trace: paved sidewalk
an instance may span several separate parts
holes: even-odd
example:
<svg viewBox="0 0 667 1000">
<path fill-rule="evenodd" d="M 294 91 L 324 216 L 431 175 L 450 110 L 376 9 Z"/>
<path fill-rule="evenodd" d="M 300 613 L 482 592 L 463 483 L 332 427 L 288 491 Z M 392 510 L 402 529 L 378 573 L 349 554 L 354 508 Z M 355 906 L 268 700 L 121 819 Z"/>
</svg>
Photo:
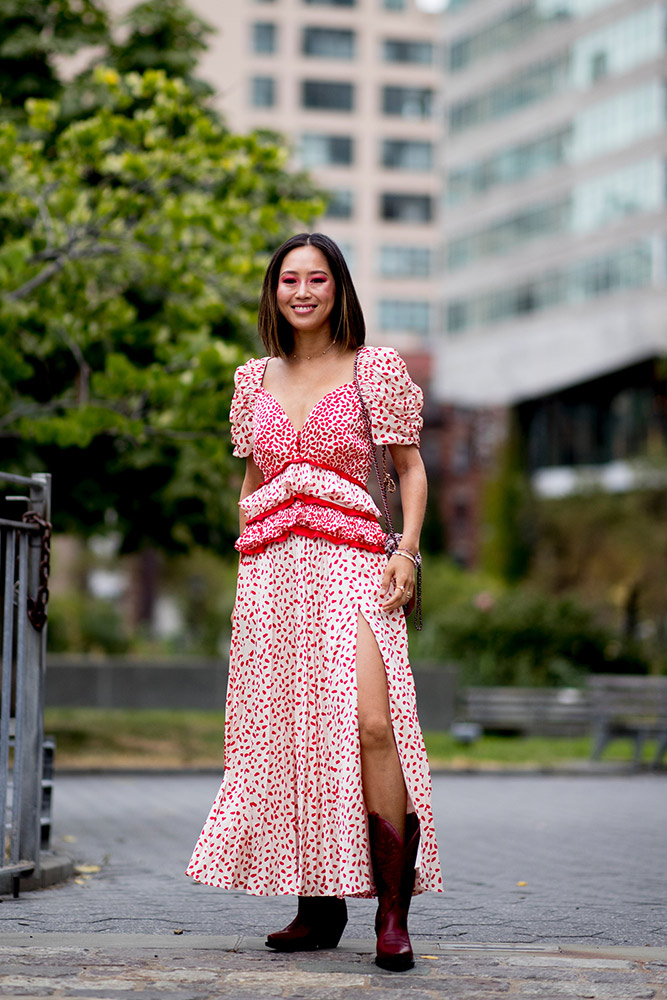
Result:
<svg viewBox="0 0 667 1000">
<path fill-rule="evenodd" d="M 373 964 L 370 941 L 349 941 L 339 949 L 315 954 L 281 955 L 266 951 L 261 940 L 199 936 L 175 938 L 164 935 L 47 935 L 13 935 L 0 941 L 0 997 L 52 997 L 62 1000 L 93 998 L 124 1000 L 128 994 L 150 1000 L 249 1000 L 256 997 L 319 1000 L 434 1000 L 447 997 L 453 1000 L 555 1000 L 562 997 L 591 1000 L 664 1000 L 667 996 L 667 949 L 628 949 L 543 946 L 451 946 L 441 942 L 414 940 L 418 962 L 413 970 L 400 974 L 383 972 Z"/>
<path fill-rule="evenodd" d="M 50 889 L 3 898 L 0 905 L 0 997 L 43 997 L 113 1000 L 132 994 L 152 1000 L 266 997 L 390 1000 L 445 997 L 457 1000 L 524 998 L 619 1000 L 667 1000 L 667 785 L 663 774 L 620 777 L 578 777 L 435 775 L 434 807 L 448 892 L 415 897 L 411 912 L 411 930 L 418 959 L 416 969 L 404 974 L 387 974 L 373 965 L 372 901 L 350 900 L 350 921 L 339 950 L 283 957 L 266 950 L 260 935 L 291 920 L 294 902 L 288 898 L 257 898 L 196 885 L 182 873 L 219 783 L 216 775 L 127 775 L 56 776 L 53 847 L 70 853 L 81 869 L 76 880 Z"/>
</svg>

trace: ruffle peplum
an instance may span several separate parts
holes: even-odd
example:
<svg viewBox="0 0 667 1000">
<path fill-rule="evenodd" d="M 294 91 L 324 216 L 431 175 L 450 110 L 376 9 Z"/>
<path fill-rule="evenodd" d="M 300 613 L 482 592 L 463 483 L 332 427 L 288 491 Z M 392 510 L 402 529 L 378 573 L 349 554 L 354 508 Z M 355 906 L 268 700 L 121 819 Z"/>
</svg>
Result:
<svg viewBox="0 0 667 1000">
<path fill-rule="evenodd" d="M 361 485 L 331 469 L 320 467 L 303 458 L 290 464 L 238 504 L 247 516 L 247 525 L 236 544 L 238 551 L 249 554 L 261 551 L 269 544 L 285 538 L 290 533 L 326 538 L 332 542 L 349 544 L 372 551 L 384 551 L 384 534 L 378 522 L 380 513 L 368 491 Z"/>
</svg>

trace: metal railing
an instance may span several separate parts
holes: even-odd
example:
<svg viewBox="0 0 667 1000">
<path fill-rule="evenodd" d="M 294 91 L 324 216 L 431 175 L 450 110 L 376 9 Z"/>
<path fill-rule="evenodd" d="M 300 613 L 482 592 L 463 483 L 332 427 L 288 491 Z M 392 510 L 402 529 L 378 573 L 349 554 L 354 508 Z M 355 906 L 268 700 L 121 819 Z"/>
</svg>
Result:
<svg viewBox="0 0 667 1000">
<path fill-rule="evenodd" d="M 19 488 L 21 496 L 3 496 L 2 500 L 27 502 L 27 509 L 20 520 L 0 515 L 0 606 L 2 610 L 2 661 L 0 713 L 0 831 L 1 835 L 0 874 L 11 874 L 14 894 L 18 895 L 20 876 L 39 874 L 40 852 L 43 845 L 43 719 L 46 631 L 45 627 L 48 586 L 51 478 L 49 474 L 35 474 L 30 478 L 0 473 L 0 489 L 6 489 L 6 484 Z M 4 501 L 0 514 L 9 513 Z"/>
</svg>

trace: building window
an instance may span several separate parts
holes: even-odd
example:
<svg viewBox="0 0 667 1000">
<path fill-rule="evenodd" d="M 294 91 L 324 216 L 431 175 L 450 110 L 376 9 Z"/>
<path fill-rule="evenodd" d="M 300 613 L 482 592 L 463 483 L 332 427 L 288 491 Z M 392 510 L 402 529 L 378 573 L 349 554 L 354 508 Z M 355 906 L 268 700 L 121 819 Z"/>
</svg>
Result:
<svg viewBox="0 0 667 1000">
<path fill-rule="evenodd" d="M 395 300 L 381 299 L 379 303 L 379 326 L 382 331 L 407 331 L 426 335 L 430 329 L 430 303 L 425 301 Z"/>
<path fill-rule="evenodd" d="M 508 321 L 527 314 L 544 311 L 565 304 L 577 304 L 625 290 L 649 287 L 652 282 L 652 251 L 648 242 L 641 242 L 617 250 L 605 255 L 576 262 L 572 267 L 549 271 L 515 285 L 505 286 L 467 299 L 450 302 L 447 307 L 447 330 L 451 333 Z"/>
<path fill-rule="evenodd" d="M 334 189 L 327 192 L 328 203 L 325 213 L 326 218 L 343 219 L 348 219 L 352 217 L 354 213 L 354 192 L 348 189 Z"/>
<path fill-rule="evenodd" d="M 384 167 L 394 169 L 419 170 L 428 170 L 432 169 L 433 151 L 432 143 L 424 141 L 394 140 L 384 140 L 381 149 L 381 163 Z"/>
<path fill-rule="evenodd" d="M 432 116 L 433 91 L 429 88 L 391 86 L 384 86 L 382 92 L 382 109 L 385 114 L 402 116 L 400 117 L 426 119 Z"/>
<path fill-rule="evenodd" d="M 450 173 L 448 177 L 448 200 L 452 205 L 478 196 L 499 185 L 510 184 L 540 173 L 560 164 L 582 162 L 610 151 L 623 148 L 663 130 L 667 121 L 667 110 L 663 85 L 659 80 L 652 80 L 582 109 L 568 126 L 543 135 L 529 142 L 506 147 L 489 157 L 475 161 Z"/>
<path fill-rule="evenodd" d="M 540 237 L 566 231 L 571 228 L 571 200 L 569 196 L 546 203 L 527 206 L 522 211 L 506 217 L 488 226 L 467 235 L 451 241 L 448 246 L 447 261 L 449 270 L 458 269 L 480 258 L 501 255 Z"/>
<path fill-rule="evenodd" d="M 356 263 L 356 249 L 353 244 L 345 241 L 338 241 L 337 244 L 346 262 L 348 267 L 351 272 L 354 270 Z"/>
<path fill-rule="evenodd" d="M 386 245 L 380 247 L 379 258 L 379 272 L 381 277 L 428 278 L 431 274 L 431 260 L 432 256 L 430 248 L 417 246 Z"/>
<path fill-rule="evenodd" d="M 314 167 L 332 165 L 340 165 L 347 166 L 353 163 L 353 139 L 348 136 L 307 133 L 302 135 L 301 144 L 301 160 L 304 167 Z"/>
<path fill-rule="evenodd" d="M 612 76 L 628 72 L 642 64 L 659 57 L 667 47 L 664 10 L 661 4 L 653 4 L 576 39 L 570 48 L 551 58 L 526 67 L 493 87 L 452 105 L 449 112 L 450 131 L 457 132 L 508 115 L 522 108 L 573 88 L 587 88 L 601 76 Z"/>
<path fill-rule="evenodd" d="M 381 196 L 380 216 L 383 220 L 411 223 L 426 223 L 432 221 L 433 215 L 433 199 L 430 195 L 400 194 L 386 193 Z"/>
<path fill-rule="evenodd" d="M 315 27 L 306 27 L 303 32 L 302 45 L 302 51 L 304 55 L 328 58 L 347 59 L 353 59 L 355 55 L 355 34 L 352 30 Z"/>
<path fill-rule="evenodd" d="M 569 82 L 569 74 L 570 64 L 569 55 L 566 51 L 560 55 L 533 65 L 521 70 L 505 81 L 490 89 L 465 100 L 456 102 L 449 108 L 449 130 L 454 133 L 463 131 L 490 120 L 504 117 L 524 107 L 567 89 Z"/>
<path fill-rule="evenodd" d="M 352 111 L 354 104 L 354 88 L 351 83 L 322 80 L 303 80 L 302 85 L 302 106 L 308 109 Z"/>
<path fill-rule="evenodd" d="M 503 51 L 525 43 L 535 32 L 548 25 L 566 19 L 590 16 L 595 10 L 609 5 L 616 0 L 557 0 L 553 3 L 545 3 L 540 0 L 530 0 L 520 6 L 514 6 L 476 31 L 454 39 L 449 50 L 449 67 L 452 72 L 461 71 L 479 60 L 487 59 Z"/>
<path fill-rule="evenodd" d="M 415 63 L 429 65 L 433 63 L 433 43 L 426 41 L 391 39 L 385 39 L 382 44 L 382 57 L 385 62 L 396 63 Z"/>
<path fill-rule="evenodd" d="M 273 77 L 261 76 L 256 76 L 251 79 L 251 103 L 253 107 L 263 108 L 275 106 L 275 82 Z"/>
<path fill-rule="evenodd" d="M 277 39 L 277 30 L 275 24 L 268 22 L 257 22 L 252 25 L 252 46 L 253 52 L 260 54 L 271 54 L 276 51 Z"/>
</svg>

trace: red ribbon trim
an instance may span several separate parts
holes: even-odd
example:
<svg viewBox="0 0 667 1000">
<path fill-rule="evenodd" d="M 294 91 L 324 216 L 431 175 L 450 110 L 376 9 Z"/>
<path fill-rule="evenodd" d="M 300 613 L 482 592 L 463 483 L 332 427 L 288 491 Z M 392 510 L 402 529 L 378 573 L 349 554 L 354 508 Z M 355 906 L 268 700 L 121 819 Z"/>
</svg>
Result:
<svg viewBox="0 0 667 1000">
<path fill-rule="evenodd" d="M 324 499 L 316 498 L 303 494 L 296 494 L 266 511 L 258 514 L 247 520 L 246 524 L 250 525 L 261 521 L 273 514 L 286 509 L 292 505 L 295 501 L 300 501 L 307 505 L 314 505 L 331 509 L 338 511 L 346 515 L 373 521 L 377 523 L 377 517 L 373 514 L 361 512 L 354 510 Z"/>
<path fill-rule="evenodd" d="M 375 553 L 384 553 L 384 546 L 379 544 L 337 538 L 330 534 L 305 527 L 295 526 L 276 537 L 263 542 L 259 545 L 249 549 L 240 547 L 237 541 L 236 548 L 243 554 L 257 554 L 265 551 L 268 546 L 285 540 L 292 534 L 313 538 L 321 538 L 334 544 L 346 545 Z"/>
</svg>

